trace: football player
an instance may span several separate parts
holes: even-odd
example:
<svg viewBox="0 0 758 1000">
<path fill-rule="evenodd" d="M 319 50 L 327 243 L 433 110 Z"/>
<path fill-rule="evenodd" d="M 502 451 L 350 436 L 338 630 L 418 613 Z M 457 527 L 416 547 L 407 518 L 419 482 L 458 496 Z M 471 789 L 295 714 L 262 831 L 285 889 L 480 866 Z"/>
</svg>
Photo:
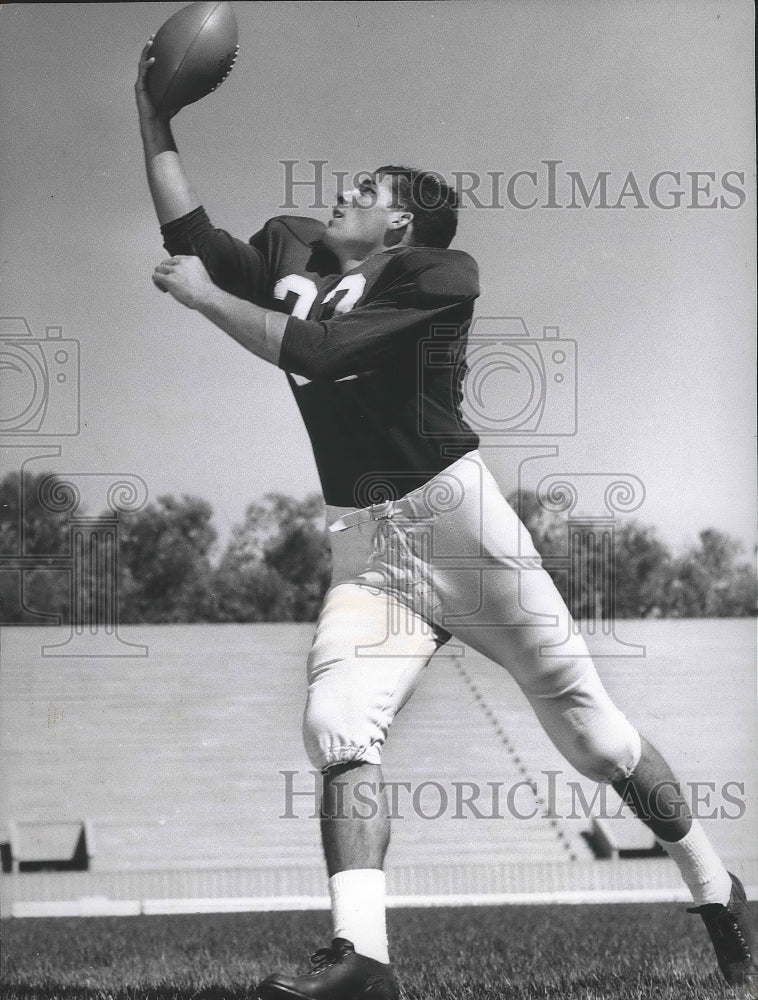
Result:
<svg viewBox="0 0 758 1000">
<path fill-rule="evenodd" d="M 668 765 L 611 701 L 539 556 L 479 455 L 477 435 L 465 424 L 460 409 L 467 332 L 478 293 L 477 266 L 468 254 L 448 248 L 456 231 L 456 197 L 437 174 L 393 166 L 382 167 L 355 189 L 340 195 L 327 223 L 286 217 L 274 218 L 246 243 L 214 228 L 188 183 L 166 117 L 156 114 L 145 84 L 151 61 L 149 42 L 141 56 L 136 92 L 149 184 L 168 256 L 153 272 L 154 284 L 190 309 L 196 310 L 256 356 L 284 370 L 311 439 L 326 503 L 333 549 L 333 578 L 317 625 L 309 660 L 304 732 L 309 759 L 323 772 L 322 837 L 332 903 L 334 938 L 301 976 L 272 975 L 257 986 L 260 999 L 345 1000 L 363 996 L 386 1000 L 400 996 L 388 955 L 383 864 L 389 838 L 389 815 L 381 781 L 381 751 L 390 726 L 434 652 L 453 635 L 512 672 L 552 741 L 581 774 L 611 785 L 644 820 L 677 865 L 712 938 L 720 968 L 730 985 L 757 971 L 743 887 L 725 868 L 689 811 Z M 559 636 L 573 636 L 558 657 L 541 655 Z M 350 801 L 364 803 L 372 793 L 374 809 L 351 811 Z"/>
</svg>

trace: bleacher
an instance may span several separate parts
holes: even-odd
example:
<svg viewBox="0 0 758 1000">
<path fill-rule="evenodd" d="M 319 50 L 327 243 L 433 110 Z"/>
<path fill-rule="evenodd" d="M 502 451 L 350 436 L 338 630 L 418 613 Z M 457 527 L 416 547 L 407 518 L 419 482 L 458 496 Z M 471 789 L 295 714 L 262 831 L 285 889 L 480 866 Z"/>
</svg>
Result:
<svg viewBox="0 0 758 1000">
<path fill-rule="evenodd" d="M 327 905 L 312 775 L 300 741 L 305 659 L 312 626 L 133 627 L 128 637 L 150 645 L 147 659 L 54 660 L 39 655 L 52 630 L 4 629 L 0 694 L 2 698 L 4 843 L 0 901 L 3 915 L 61 912 L 172 912 L 185 908 L 292 908 Z M 486 901 L 609 898 L 687 899 L 671 863 L 655 855 L 652 839 L 638 823 L 572 814 L 578 786 L 591 803 L 595 787 L 566 766 L 535 721 L 530 708 L 507 673 L 468 650 L 460 660 L 438 655 L 426 671 L 417 693 L 396 721 L 385 755 L 385 779 L 412 785 L 410 794 L 398 784 L 400 810 L 388 859 L 388 883 L 393 902 Z M 599 664 L 609 690 L 687 779 L 743 782 L 746 803 L 758 800 L 752 622 L 743 623 L 730 650 L 732 671 L 714 679 L 707 656 L 724 646 L 718 623 L 706 623 L 700 634 L 709 642 L 702 666 L 677 660 L 677 650 L 652 644 L 644 664 L 613 661 Z M 738 819 L 706 824 L 716 846 L 754 890 L 758 883 L 754 808 Z M 457 787 L 479 787 L 478 805 L 485 815 L 492 811 L 491 784 L 501 786 L 498 819 L 475 818 L 470 806 L 456 804 Z M 282 818 L 288 808 L 282 771 L 294 772 L 295 790 L 309 793 L 289 803 L 297 818 Z M 515 806 L 528 820 L 512 814 L 505 796 L 518 785 Z M 636 623 L 650 640 L 656 623 Z M 560 771 L 550 792 L 546 773 Z"/>
</svg>

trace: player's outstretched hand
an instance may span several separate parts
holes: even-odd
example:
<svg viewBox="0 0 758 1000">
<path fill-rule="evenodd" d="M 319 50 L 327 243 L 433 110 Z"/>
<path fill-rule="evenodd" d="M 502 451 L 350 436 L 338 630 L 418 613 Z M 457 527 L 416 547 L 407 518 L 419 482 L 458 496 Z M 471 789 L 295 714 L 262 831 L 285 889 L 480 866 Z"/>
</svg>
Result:
<svg viewBox="0 0 758 1000">
<path fill-rule="evenodd" d="M 152 100 L 147 83 L 148 73 L 155 60 L 150 54 L 153 43 L 152 35 L 142 50 L 139 61 L 137 79 L 135 85 L 135 95 L 140 122 L 155 122 L 159 121 L 167 122 L 177 111 L 159 114 Z"/>
<path fill-rule="evenodd" d="M 168 292 L 179 302 L 191 309 L 197 309 L 205 302 L 215 286 L 201 260 L 195 256 L 181 255 L 166 259 L 155 268 L 152 277 L 153 282 L 161 291 Z"/>
</svg>

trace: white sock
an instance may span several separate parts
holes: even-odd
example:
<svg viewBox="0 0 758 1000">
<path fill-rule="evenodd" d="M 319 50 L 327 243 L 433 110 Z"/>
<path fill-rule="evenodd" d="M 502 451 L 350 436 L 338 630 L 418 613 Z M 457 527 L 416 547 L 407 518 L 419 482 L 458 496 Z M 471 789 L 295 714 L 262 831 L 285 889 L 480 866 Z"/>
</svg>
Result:
<svg viewBox="0 0 758 1000">
<path fill-rule="evenodd" d="M 335 937 L 344 938 L 352 942 L 357 953 L 383 963 L 389 963 L 385 907 L 385 873 L 379 869 L 356 869 L 339 872 L 329 879 L 329 884 Z"/>
<path fill-rule="evenodd" d="M 710 903 L 727 904 L 731 893 L 732 885 L 729 874 L 713 849 L 701 825 L 695 819 L 688 834 L 679 841 L 671 843 L 658 839 L 658 841 L 676 864 L 693 897 L 694 902 L 698 906 Z"/>
</svg>

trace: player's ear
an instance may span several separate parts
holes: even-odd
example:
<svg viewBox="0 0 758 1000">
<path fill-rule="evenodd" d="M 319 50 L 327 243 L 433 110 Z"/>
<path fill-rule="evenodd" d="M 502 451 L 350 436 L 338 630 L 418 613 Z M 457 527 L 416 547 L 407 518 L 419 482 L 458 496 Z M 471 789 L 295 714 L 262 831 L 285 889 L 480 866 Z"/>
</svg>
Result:
<svg viewBox="0 0 758 1000">
<path fill-rule="evenodd" d="M 390 228 L 397 229 L 406 229 L 413 221 L 413 212 L 406 210 L 399 210 L 393 214 L 390 224 Z"/>
</svg>

